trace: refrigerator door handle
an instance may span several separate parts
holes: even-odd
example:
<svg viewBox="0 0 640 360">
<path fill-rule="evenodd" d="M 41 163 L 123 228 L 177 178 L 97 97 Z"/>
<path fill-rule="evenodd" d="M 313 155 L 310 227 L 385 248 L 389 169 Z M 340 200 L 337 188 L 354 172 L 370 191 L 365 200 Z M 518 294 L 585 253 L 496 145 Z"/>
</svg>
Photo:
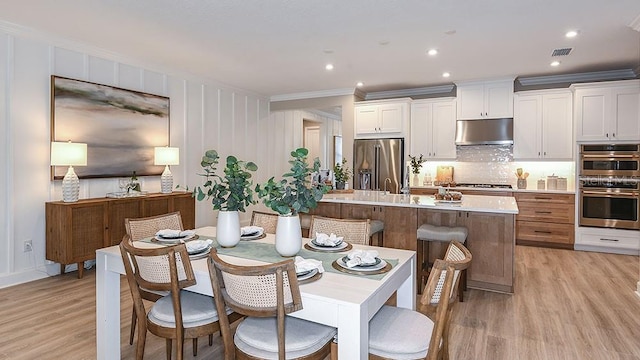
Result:
<svg viewBox="0 0 640 360">
<path fill-rule="evenodd" d="M 375 190 L 380 190 L 380 184 L 379 186 L 380 180 L 380 147 L 379 145 L 375 145 L 375 162 L 374 167 L 376 185 Z"/>
</svg>

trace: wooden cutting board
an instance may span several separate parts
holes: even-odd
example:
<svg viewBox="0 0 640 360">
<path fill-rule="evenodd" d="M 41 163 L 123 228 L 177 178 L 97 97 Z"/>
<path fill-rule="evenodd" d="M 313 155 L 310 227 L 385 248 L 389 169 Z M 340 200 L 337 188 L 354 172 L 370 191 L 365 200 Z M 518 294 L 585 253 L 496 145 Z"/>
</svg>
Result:
<svg viewBox="0 0 640 360">
<path fill-rule="evenodd" d="M 440 182 L 444 182 L 448 183 L 453 182 L 453 173 L 454 169 L 453 166 L 437 166 L 436 181 Z"/>
</svg>

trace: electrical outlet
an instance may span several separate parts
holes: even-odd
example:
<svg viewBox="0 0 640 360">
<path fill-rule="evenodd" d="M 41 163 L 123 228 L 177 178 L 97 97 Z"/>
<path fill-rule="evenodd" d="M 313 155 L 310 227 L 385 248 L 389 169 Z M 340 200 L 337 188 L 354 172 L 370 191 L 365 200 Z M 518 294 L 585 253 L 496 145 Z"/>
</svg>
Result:
<svg viewBox="0 0 640 360">
<path fill-rule="evenodd" d="M 24 242 L 24 246 L 23 251 L 26 252 L 31 252 L 33 249 L 32 240 L 27 240 Z"/>
</svg>

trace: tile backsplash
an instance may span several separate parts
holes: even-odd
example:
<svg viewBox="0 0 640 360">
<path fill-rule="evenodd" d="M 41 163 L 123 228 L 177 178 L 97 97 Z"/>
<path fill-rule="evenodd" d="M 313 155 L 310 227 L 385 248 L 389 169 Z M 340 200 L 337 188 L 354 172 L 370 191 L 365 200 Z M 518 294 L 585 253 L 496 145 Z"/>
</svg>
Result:
<svg viewBox="0 0 640 360">
<path fill-rule="evenodd" d="M 536 189 L 538 180 L 551 175 L 567 178 L 568 190 L 575 190 L 575 162 L 571 161 L 513 161 L 512 146 L 498 145 L 482 145 L 480 146 L 457 146 L 457 161 L 428 161 L 424 163 L 420 176 L 420 181 L 428 173 L 435 179 L 437 165 L 454 166 L 454 181 L 458 183 L 476 183 L 509 184 L 516 188 L 517 178 L 515 173 L 517 168 L 522 168 L 524 172 L 528 172 L 527 189 Z"/>
</svg>

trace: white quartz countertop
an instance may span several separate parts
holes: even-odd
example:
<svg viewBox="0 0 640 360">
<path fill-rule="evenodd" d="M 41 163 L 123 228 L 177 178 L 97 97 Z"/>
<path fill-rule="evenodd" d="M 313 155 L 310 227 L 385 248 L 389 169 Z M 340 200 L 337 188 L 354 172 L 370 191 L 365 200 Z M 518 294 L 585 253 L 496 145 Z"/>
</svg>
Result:
<svg viewBox="0 0 640 360">
<path fill-rule="evenodd" d="M 421 208 L 429 208 L 445 210 L 498 213 L 511 214 L 518 214 L 518 209 L 516 201 L 514 197 L 476 195 L 463 195 L 461 203 L 449 203 L 436 201 L 433 196 L 421 195 L 385 194 L 380 191 L 370 191 L 356 190 L 350 194 L 339 193 L 323 195 L 321 202 L 347 203 L 354 204 L 406 207 Z"/>
<path fill-rule="evenodd" d="M 473 191 L 474 190 L 478 191 L 497 192 L 531 192 L 540 193 L 571 194 L 575 194 L 575 190 L 573 186 L 572 186 L 566 190 L 553 190 L 543 189 L 529 188 L 525 189 L 511 188 L 493 188 L 471 187 L 455 186 L 455 187 L 448 188 L 453 191 L 461 191 L 464 195 L 465 190 Z M 411 186 L 412 189 L 431 189 L 435 192 L 439 188 L 436 186 Z"/>
</svg>

